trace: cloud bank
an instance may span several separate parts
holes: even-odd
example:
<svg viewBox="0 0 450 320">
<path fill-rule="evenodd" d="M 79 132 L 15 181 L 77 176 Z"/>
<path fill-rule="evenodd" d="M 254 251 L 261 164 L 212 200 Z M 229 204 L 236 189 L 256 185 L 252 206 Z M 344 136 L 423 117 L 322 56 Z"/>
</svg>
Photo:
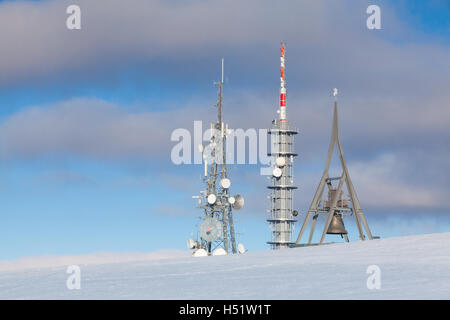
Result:
<svg viewBox="0 0 450 320">
<path fill-rule="evenodd" d="M 432 38 L 425 41 L 418 31 L 402 21 L 388 3 L 382 5 L 383 31 L 368 31 L 365 27 L 367 0 L 356 3 L 352 1 L 283 1 L 283 11 L 277 1 L 192 1 L 184 3 L 176 1 L 159 1 L 79 0 L 82 11 L 82 31 L 70 31 L 65 28 L 65 9 L 71 1 L 10 2 L 0 3 L 0 37 L 5 43 L 0 60 L 0 85 L 6 88 L 25 84 L 92 81 L 97 84 L 110 81 L 111 76 L 136 66 L 148 77 L 160 83 L 174 81 L 203 90 L 206 82 L 217 78 L 216 69 L 219 58 L 225 55 L 230 81 L 225 93 L 225 118 L 232 128 L 267 128 L 275 115 L 278 85 L 278 44 L 280 39 L 288 40 L 287 60 L 288 114 L 292 123 L 300 129 L 296 147 L 300 154 L 296 171 L 321 169 L 328 144 L 331 119 L 331 101 L 329 94 L 333 86 L 340 89 L 339 101 L 342 141 L 355 183 L 366 204 L 410 208 L 450 208 L 445 196 L 450 190 L 449 176 L 450 114 L 450 52 L 448 44 Z M 171 147 L 170 134 L 174 128 L 192 128 L 192 120 L 203 120 L 205 125 L 214 118 L 214 95 L 205 100 L 205 95 L 194 96 L 188 103 L 181 99 L 162 109 L 150 104 L 137 111 L 132 106 L 86 97 L 26 108 L 6 117 L 0 125 L 0 152 L 4 159 L 33 159 L 48 155 L 77 156 L 110 161 L 137 159 L 169 161 Z M 312 176 L 310 186 L 318 178 Z M 181 88 L 173 85 L 174 93 Z M 208 84 L 208 90 L 216 90 Z"/>
</svg>

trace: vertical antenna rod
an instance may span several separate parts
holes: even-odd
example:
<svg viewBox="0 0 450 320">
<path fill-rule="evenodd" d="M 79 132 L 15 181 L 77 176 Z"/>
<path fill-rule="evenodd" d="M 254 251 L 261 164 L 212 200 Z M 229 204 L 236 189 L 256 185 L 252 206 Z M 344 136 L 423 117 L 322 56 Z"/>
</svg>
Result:
<svg viewBox="0 0 450 320">
<path fill-rule="evenodd" d="M 221 62 L 222 60 L 222 74 L 221 81 L 223 85 L 224 79 L 224 58 L 222 58 Z"/>
<path fill-rule="evenodd" d="M 280 80 L 280 121 L 286 121 L 286 93 L 287 93 L 285 85 L 286 76 L 285 71 L 285 43 L 281 41 L 281 45 L 280 49 L 281 53 L 280 58 L 280 73 L 281 71 Z"/>
<path fill-rule="evenodd" d="M 218 101 L 217 105 L 218 109 L 218 122 L 219 126 L 222 126 L 222 112 L 223 92 L 223 86 L 224 62 L 224 58 L 222 58 L 221 63 L 221 72 L 222 70 L 221 77 L 221 81 L 220 81 L 217 83 L 218 87 Z"/>
</svg>

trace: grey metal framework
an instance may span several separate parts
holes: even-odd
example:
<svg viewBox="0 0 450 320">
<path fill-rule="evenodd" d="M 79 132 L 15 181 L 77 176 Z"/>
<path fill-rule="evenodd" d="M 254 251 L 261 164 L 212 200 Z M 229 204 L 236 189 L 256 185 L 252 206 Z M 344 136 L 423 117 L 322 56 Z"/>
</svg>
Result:
<svg viewBox="0 0 450 320">
<path fill-rule="evenodd" d="M 270 197 L 270 207 L 268 220 L 271 233 L 271 240 L 267 242 L 271 247 L 271 249 L 277 249 L 288 248 L 292 243 L 292 235 L 296 220 L 293 215 L 293 190 L 297 188 L 293 183 L 293 167 L 294 157 L 298 155 L 294 151 L 294 136 L 299 131 L 291 129 L 288 121 L 278 121 L 274 120 L 274 127 L 267 132 L 271 135 L 271 151 L 268 155 L 272 157 L 272 162 L 275 168 L 281 169 L 281 176 L 271 175 L 271 185 L 267 187 L 271 190 Z M 284 166 L 277 166 L 277 159 L 283 159 Z"/>
<path fill-rule="evenodd" d="M 222 60 L 222 80 L 216 83 L 218 87 L 218 101 L 216 105 L 218 115 L 217 122 L 211 124 L 211 138 L 210 142 L 211 150 L 211 158 L 215 160 L 208 162 L 204 157 L 205 171 L 204 181 L 206 185 L 205 190 L 201 192 L 203 201 L 198 207 L 204 211 L 203 220 L 210 218 L 216 219 L 220 222 L 223 229 L 220 236 L 212 242 L 200 237 L 199 248 L 203 248 L 210 254 L 216 249 L 221 247 L 228 253 L 237 253 L 238 249 L 236 244 L 236 240 L 233 217 L 233 202 L 241 196 L 232 197 L 230 194 L 230 188 L 222 186 L 221 181 L 228 178 L 226 159 L 226 139 L 228 127 L 222 120 L 223 94 L 223 58 Z M 216 200 L 211 204 L 208 200 L 208 195 L 214 195 Z M 237 203 L 235 203 L 235 209 L 240 209 Z"/>
<path fill-rule="evenodd" d="M 318 187 L 316 191 L 306 216 L 296 241 L 296 245 L 299 243 L 311 219 L 312 221 L 308 243 L 311 244 L 312 239 L 319 215 L 325 213 L 327 217 L 320 241 L 321 245 L 325 238 L 326 234 L 341 234 L 348 243 L 347 233 L 344 227 L 342 217 L 344 214 L 353 215 L 359 232 L 359 236 L 361 240 L 365 240 L 365 237 L 362 226 L 363 225 L 369 239 L 374 239 L 370 230 L 354 188 L 347 167 L 340 139 L 338 123 L 338 114 L 337 101 L 335 98 L 334 103 L 334 109 L 331 139 L 329 147 L 324 171 Z M 336 178 L 330 177 L 328 173 L 331 160 L 335 145 L 337 145 L 342 172 L 340 176 Z M 351 207 L 349 207 L 347 200 L 342 199 L 343 187 L 345 181 L 350 199 Z M 322 201 L 325 186 L 328 186 L 329 196 L 328 201 Z M 338 181 L 337 187 L 333 187 L 332 181 Z M 335 97 L 337 93 L 337 89 L 335 89 Z"/>
</svg>

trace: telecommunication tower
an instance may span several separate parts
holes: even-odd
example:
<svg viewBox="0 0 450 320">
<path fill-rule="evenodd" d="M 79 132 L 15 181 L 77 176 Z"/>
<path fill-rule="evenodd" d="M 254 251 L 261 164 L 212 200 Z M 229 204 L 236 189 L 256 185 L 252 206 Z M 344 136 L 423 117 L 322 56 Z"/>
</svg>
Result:
<svg viewBox="0 0 450 320">
<path fill-rule="evenodd" d="M 358 229 L 360 239 L 365 240 L 366 238 L 363 231 L 362 224 L 370 240 L 380 237 L 373 237 L 357 196 L 351 179 L 348 171 L 340 139 L 338 123 L 338 116 L 337 99 L 338 89 L 333 89 L 334 103 L 334 109 L 331 138 L 323 174 L 308 211 L 296 241 L 296 245 L 298 245 L 312 217 L 312 222 L 308 241 L 306 245 L 311 245 L 313 234 L 320 214 L 326 215 L 326 219 L 319 244 L 322 244 L 327 234 L 330 235 L 339 235 L 349 242 L 348 233 L 344 226 L 343 217 L 353 215 Z M 329 177 L 329 168 L 335 145 L 337 145 L 342 172 L 339 177 Z M 343 192 L 344 182 L 348 190 L 349 199 L 343 199 Z M 322 199 L 326 185 L 328 190 L 328 200 Z M 337 181 L 337 185 L 333 185 L 333 181 Z"/>
<path fill-rule="evenodd" d="M 270 201 L 269 218 L 267 219 L 271 232 L 271 240 L 267 242 L 271 247 L 271 249 L 278 249 L 287 248 L 293 244 L 292 239 L 292 235 L 298 212 L 293 209 L 293 190 L 297 188 L 293 183 L 293 167 L 294 157 L 298 155 L 294 151 L 294 136 L 298 131 L 290 128 L 290 124 L 287 119 L 286 104 L 286 100 L 287 92 L 286 88 L 285 55 L 285 44 L 283 41 L 280 48 L 281 52 L 280 59 L 280 97 L 278 113 L 279 113 L 279 121 L 273 120 L 273 128 L 268 131 L 271 136 L 271 150 L 268 155 L 272 157 L 272 168 L 271 185 L 267 187 L 271 190 L 269 197 Z"/>
<path fill-rule="evenodd" d="M 198 233 L 197 240 L 189 239 L 187 244 L 189 248 L 194 250 L 193 256 L 222 255 L 230 253 L 242 253 L 246 251 L 242 244 L 237 245 L 233 217 L 233 209 L 238 210 L 242 208 L 244 204 L 244 199 L 240 194 L 232 196 L 230 190 L 231 182 L 228 176 L 226 162 L 226 138 L 229 131 L 228 125 L 224 123 L 222 119 L 223 103 L 223 83 L 224 61 L 222 58 L 222 71 L 221 80 L 215 83 L 218 87 L 217 118 L 217 122 L 211 124 L 210 131 L 210 143 L 206 147 L 199 145 L 199 151 L 203 154 L 204 172 L 203 181 L 205 184 L 205 189 L 199 193 L 202 195 L 192 197 L 198 199 L 198 208 L 202 209 L 203 213 Z"/>
</svg>

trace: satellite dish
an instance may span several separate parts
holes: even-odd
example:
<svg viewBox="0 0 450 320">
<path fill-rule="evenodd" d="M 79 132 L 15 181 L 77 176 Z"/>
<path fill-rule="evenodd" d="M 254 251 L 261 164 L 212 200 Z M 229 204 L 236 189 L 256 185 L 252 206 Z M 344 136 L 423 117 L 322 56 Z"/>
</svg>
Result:
<svg viewBox="0 0 450 320">
<path fill-rule="evenodd" d="M 228 178 L 224 178 L 220 180 L 220 184 L 222 188 L 227 189 L 230 187 L 231 183 L 231 182 Z"/>
<path fill-rule="evenodd" d="M 238 246 L 238 252 L 241 254 L 246 252 L 244 245 L 241 243 L 239 243 Z"/>
<path fill-rule="evenodd" d="M 333 95 L 335 98 L 338 94 L 338 90 L 339 89 L 335 88 L 333 90 Z"/>
<path fill-rule="evenodd" d="M 187 241 L 187 245 L 188 249 L 194 249 L 196 247 L 197 243 L 196 241 L 192 239 L 188 239 Z"/>
<path fill-rule="evenodd" d="M 199 249 L 195 251 L 192 256 L 195 257 L 201 257 L 208 256 L 208 254 L 206 250 L 204 249 Z"/>
<path fill-rule="evenodd" d="M 286 159 L 283 157 L 278 157 L 276 160 L 276 165 L 279 167 L 284 167 L 286 164 Z"/>
<path fill-rule="evenodd" d="M 232 205 L 235 203 L 236 199 L 235 198 L 231 196 L 231 197 L 228 198 L 228 202 Z"/>
<path fill-rule="evenodd" d="M 227 253 L 223 248 L 219 248 L 215 250 L 214 250 L 212 254 L 214 256 L 226 255 Z"/>
<path fill-rule="evenodd" d="M 244 198 L 240 195 L 239 194 L 234 196 L 235 201 L 233 205 L 233 209 L 237 210 L 241 209 L 244 205 Z"/>
<path fill-rule="evenodd" d="M 215 241 L 221 237 L 222 235 L 223 229 L 222 224 L 217 218 L 207 217 L 202 222 L 200 226 L 200 234 L 202 239 L 206 241 L 211 242 Z"/>
<path fill-rule="evenodd" d="M 282 173 L 282 170 L 280 168 L 276 167 L 275 169 L 274 167 L 272 174 L 273 172 L 273 176 L 277 178 L 281 177 Z"/>
<path fill-rule="evenodd" d="M 216 198 L 217 199 L 215 194 L 209 194 L 207 198 L 207 202 L 211 205 L 212 205 L 216 202 Z"/>
</svg>

